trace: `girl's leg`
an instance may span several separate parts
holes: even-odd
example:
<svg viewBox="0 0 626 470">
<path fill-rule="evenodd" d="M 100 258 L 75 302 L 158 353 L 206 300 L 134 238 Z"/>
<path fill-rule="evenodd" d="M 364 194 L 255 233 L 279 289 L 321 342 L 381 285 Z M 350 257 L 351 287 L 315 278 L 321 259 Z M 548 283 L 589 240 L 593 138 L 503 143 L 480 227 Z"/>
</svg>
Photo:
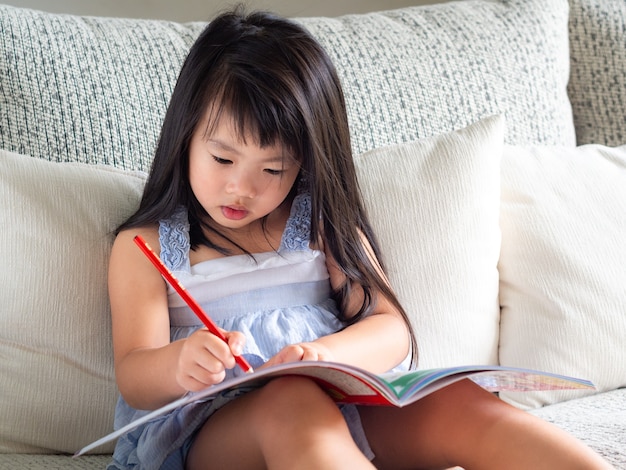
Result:
<svg viewBox="0 0 626 470">
<path fill-rule="evenodd" d="M 508 404 L 466 379 L 447 387 L 426 397 L 414 404 L 403 408 L 379 407 L 363 407 L 359 409 L 363 425 L 370 444 L 376 456 L 374 463 L 380 469 L 448 468 L 457 465 L 469 470 L 478 469 L 568 469 L 612 469 L 610 465 L 576 439 L 558 428 Z"/>
<path fill-rule="evenodd" d="M 187 468 L 193 470 L 206 468 L 217 469 L 287 469 L 291 470 L 306 469 L 374 469 L 372 465 L 355 444 L 341 412 L 333 401 L 313 382 L 305 378 L 287 377 L 273 380 L 262 388 L 238 398 L 215 413 L 200 430 L 188 455 Z"/>
</svg>

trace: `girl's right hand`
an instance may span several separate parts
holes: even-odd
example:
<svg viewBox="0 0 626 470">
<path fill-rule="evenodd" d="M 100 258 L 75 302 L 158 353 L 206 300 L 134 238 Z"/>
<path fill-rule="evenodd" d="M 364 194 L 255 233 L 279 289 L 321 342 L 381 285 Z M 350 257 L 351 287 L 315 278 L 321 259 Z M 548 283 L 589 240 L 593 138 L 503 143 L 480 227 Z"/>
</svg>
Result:
<svg viewBox="0 0 626 470">
<path fill-rule="evenodd" d="M 182 341 L 183 343 L 179 353 L 176 379 L 179 385 L 186 390 L 194 392 L 224 381 L 226 370 L 236 366 L 235 356 L 242 353 L 245 342 L 245 336 L 240 332 L 235 331 L 229 332 L 223 330 L 227 343 L 211 333 L 205 328 L 201 328 Z"/>
</svg>

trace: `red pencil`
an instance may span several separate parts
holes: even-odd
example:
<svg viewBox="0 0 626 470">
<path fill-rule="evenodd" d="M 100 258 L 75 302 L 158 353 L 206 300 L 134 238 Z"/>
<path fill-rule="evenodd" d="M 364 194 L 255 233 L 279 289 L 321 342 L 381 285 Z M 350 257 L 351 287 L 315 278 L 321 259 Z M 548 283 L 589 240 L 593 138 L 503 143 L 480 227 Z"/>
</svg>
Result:
<svg viewBox="0 0 626 470">
<path fill-rule="evenodd" d="M 210 332 L 225 342 L 227 342 L 226 337 L 212 320 L 203 310 L 193 297 L 187 291 L 147 243 L 140 235 L 136 235 L 133 240 L 164 277 L 167 281 L 175 290 L 204 324 Z M 237 364 L 246 372 L 254 372 L 249 363 L 241 356 L 235 356 Z"/>
</svg>

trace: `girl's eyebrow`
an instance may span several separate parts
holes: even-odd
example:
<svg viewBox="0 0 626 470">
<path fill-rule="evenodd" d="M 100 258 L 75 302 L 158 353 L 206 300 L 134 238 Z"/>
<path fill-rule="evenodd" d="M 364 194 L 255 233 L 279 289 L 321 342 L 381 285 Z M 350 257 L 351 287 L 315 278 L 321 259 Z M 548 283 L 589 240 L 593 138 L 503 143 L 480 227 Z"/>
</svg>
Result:
<svg viewBox="0 0 626 470">
<path fill-rule="evenodd" d="M 240 153 L 235 148 L 228 144 L 222 141 L 210 138 L 206 139 L 207 143 L 214 145 L 218 147 L 223 150 L 234 153 Z"/>
<path fill-rule="evenodd" d="M 220 140 L 209 138 L 211 139 L 207 139 L 207 142 L 219 148 L 224 151 L 238 155 L 241 155 L 241 152 L 232 146 Z M 278 154 L 267 158 L 262 161 L 265 163 L 270 163 L 283 162 L 288 161 L 292 159 L 289 155 Z"/>
</svg>

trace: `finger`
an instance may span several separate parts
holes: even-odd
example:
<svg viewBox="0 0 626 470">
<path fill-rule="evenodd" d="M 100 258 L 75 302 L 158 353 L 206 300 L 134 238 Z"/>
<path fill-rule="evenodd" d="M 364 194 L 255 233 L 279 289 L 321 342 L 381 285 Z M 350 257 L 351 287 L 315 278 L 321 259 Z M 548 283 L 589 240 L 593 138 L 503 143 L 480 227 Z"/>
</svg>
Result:
<svg viewBox="0 0 626 470">
<path fill-rule="evenodd" d="M 187 349 L 186 354 L 192 364 L 196 364 L 212 373 L 218 373 L 224 368 L 233 368 L 235 365 L 235 359 L 228 344 L 207 330 L 203 329 L 196 332 L 190 338 L 191 340 Z"/>
<path fill-rule="evenodd" d="M 285 347 L 280 351 L 272 358 L 270 360 L 271 364 L 282 364 L 284 363 L 300 361 L 304 352 L 303 348 L 299 345 L 290 345 Z"/>
<path fill-rule="evenodd" d="M 228 332 L 224 332 L 224 334 L 227 339 L 228 344 L 233 355 L 238 356 L 242 354 L 243 352 L 246 339 L 244 334 L 238 331 L 232 331 Z"/>
<path fill-rule="evenodd" d="M 300 360 L 303 361 L 316 361 L 320 360 L 318 350 L 312 347 L 307 346 L 303 346 L 305 347 L 302 347 L 303 352 Z"/>
<path fill-rule="evenodd" d="M 223 368 L 220 372 L 212 373 L 203 368 L 198 368 L 190 372 L 190 374 L 180 377 L 178 381 L 179 383 L 185 390 L 194 392 L 223 381 L 225 377 L 225 371 Z"/>
<path fill-rule="evenodd" d="M 206 367 L 206 364 L 192 363 L 178 369 L 176 376 L 176 380 L 185 390 L 192 391 L 196 391 L 224 380 L 225 376 L 225 369 L 223 365 L 215 359 L 209 368 Z"/>
</svg>

